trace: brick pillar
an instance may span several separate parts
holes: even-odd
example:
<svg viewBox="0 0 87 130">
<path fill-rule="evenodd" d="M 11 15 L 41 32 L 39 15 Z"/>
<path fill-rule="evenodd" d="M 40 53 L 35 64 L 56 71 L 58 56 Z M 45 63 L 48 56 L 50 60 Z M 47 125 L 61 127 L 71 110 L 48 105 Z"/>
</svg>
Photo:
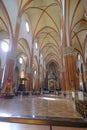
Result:
<svg viewBox="0 0 87 130">
<path fill-rule="evenodd" d="M 87 86 L 87 59 L 86 57 L 85 69 L 85 80 Z"/>
<path fill-rule="evenodd" d="M 27 80 L 25 80 L 25 83 L 26 91 L 30 91 L 30 77 L 29 72 L 28 74 L 27 72 L 25 78 L 26 76 Z"/>
<path fill-rule="evenodd" d="M 13 76 L 14 64 L 14 60 L 12 59 L 8 59 L 7 63 L 6 64 L 6 69 L 5 74 L 7 75 L 6 79 L 9 78 L 12 80 L 13 80 Z"/>
<path fill-rule="evenodd" d="M 48 88 L 48 70 L 46 70 L 46 86 L 44 87 Z"/>
<path fill-rule="evenodd" d="M 13 82 L 13 78 L 14 68 L 15 60 L 14 56 L 15 58 L 15 53 L 9 53 L 7 57 L 6 63 L 4 77 L 4 81 L 3 79 L 4 83 L 3 81 L 3 88 L 5 84 L 8 78 L 9 79 Z"/>
<path fill-rule="evenodd" d="M 78 68 L 76 75 L 76 90 L 79 90 L 80 86 L 80 81 L 79 77 L 80 73 Z"/>
<path fill-rule="evenodd" d="M 39 78 L 38 74 L 33 78 L 35 79 L 34 82 L 35 86 L 35 90 L 38 90 L 39 89 L 38 84 L 39 86 Z"/>
<path fill-rule="evenodd" d="M 68 90 L 72 90 L 72 89 L 76 90 L 76 61 L 75 52 L 73 48 L 71 47 L 65 47 L 64 52 L 65 66 L 65 78 L 66 88 L 66 92 Z"/>
<path fill-rule="evenodd" d="M 0 86 L 1 88 L 1 83 L 3 74 L 3 70 L 0 66 Z"/>
<path fill-rule="evenodd" d="M 41 87 L 43 90 L 44 86 L 44 68 L 42 71 L 41 83 Z"/>
<path fill-rule="evenodd" d="M 63 71 L 64 72 L 60 72 L 59 76 L 60 74 L 59 78 L 60 76 L 59 81 L 59 87 L 61 87 L 62 91 L 65 91 L 66 90 L 65 77 L 65 72 Z"/>
<path fill-rule="evenodd" d="M 34 79 L 33 74 L 33 69 L 30 69 L 29 72 L 29 90 L 32 91 L 33 89 L 33 77 Z"/>
<path fill-rule="evenodd" d="M 36 86 L 37 90 L 40 89 L 40 64 L 38 64 L 38 74 L 36 76 Z"/>
</svg>

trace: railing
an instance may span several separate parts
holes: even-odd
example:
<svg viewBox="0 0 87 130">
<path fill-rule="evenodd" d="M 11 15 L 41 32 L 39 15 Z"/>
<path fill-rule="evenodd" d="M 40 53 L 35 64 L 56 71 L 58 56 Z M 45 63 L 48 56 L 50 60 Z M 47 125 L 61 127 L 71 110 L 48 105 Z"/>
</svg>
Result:
<svg viewBox="0 0 87 130">
<path fill-rule="evenodd" d="M 54 117 L 56 118 L 52 117 L 39 117 L 41 116 L 37 117 L 34 117 L 34 118 L 30 116 L 20 116 L 22 117 L 18 116 L 14 116 L 10 117 L 0 117 L 0 122 L 4 122 L 17 123 L 25 124 L 34 125 L 45 125 L 43 126 L 47 125 L 45 126 L 50 126 L 50 130 L 52 130 L 52 127 L 55 126 L 59 126 L 60 128 L 60 126 L 64 128 L 65 127 L 67 127 L 80 128 L 78 129 L 83 128 L 87 128 L 87 119 L 78 119 L 74 118 L 76 119 L 70 118 L 66 118 Z"/>
</svg>

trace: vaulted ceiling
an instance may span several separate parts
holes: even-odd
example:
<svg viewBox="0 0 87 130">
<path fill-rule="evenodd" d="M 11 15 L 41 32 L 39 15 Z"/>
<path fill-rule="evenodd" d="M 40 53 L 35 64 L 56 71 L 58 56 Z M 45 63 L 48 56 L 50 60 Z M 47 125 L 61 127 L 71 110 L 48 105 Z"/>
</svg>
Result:
<svg viewBox="0 0 87 130">
<path fill-rule="evenodd" d="M 37 40 L 39 51 L 40 49 L 40 54 L 41 52 L 46 63 L 46 65 L 54 62 L 57 66 L 61 61 L 61 49 L 64 43 L 63 39 L 63 36 L 62 27 L 65 26 L 66 32 L 66 43 L 70 42 L 70 45 L 74 47 L 81 55 L 84 55 L 85 49 L 84 51 L 86 41 L 87 31 L 87 20 L 84 14 L 87 16 L 86 8 L 87 0 L 17 0 L 19 9 L 19 14 L 22 15 L 24 14 L 26 16 L 30 23 L 31 29 L 31 31 L 33 35 L 33 41 L 36 40 Z M 2 9 L 0 5 L 0 32 L 4 32 L 5 34 L 8 30 L 7 27 L 9 24 L 7 17 L 4 15 L 2 13 L 3 7 Z M 7 24 L 6 25 L 4 24 L 3 23 L 4 20 L 7 20 Z M 63 17 L 65 20 L 65 25 L 62 23 Z M 85 5 L 84 3 L 85 1 Z"/>
<path fill-rule="evenodd" d="M 61 5 L 61 1 L 58 2 L 54 0 L 35 0 L 31 1 L 27 0 L 24 1 L 18 0 L 18 4 L 21 5 L 21 10 L 23 10 L 22 14 L 23 13 L 25 13 L 27 18 L 29 19 L 33 36 L 33 40 L 36 40 L 38 44 L 38 49 L 39 47 L 40 52 L 43 56 L 44 60 L 45 60 L 46 64 L 53 62 L 56 62 L 54 63 L 58 64 L 60 57 L 60 51 L 59 53 L 61 42 L 60 32 L 61 28 L 61 10 L 62 6 Z"/>
<path fill-rule="evenodd" d="M 20 7 L 21 13 L 25 13 L 30 22 L 32 32 L 33 36 L 33 40 L 37 39 L 38 46 L 40 51 L 41 52 L 46 63 L 47 64 L 52 63 L 50 62 L 55 62 L 57 66 L 61 60 L 61 48 L 63 44 L 63 39 L 62 41 L 63 36 L 62 27 L 64 26 L 62 22 L 63 17 L 65 21 L 66 37 L 66 43 L 70 42 L 72 43 L 68 43 L 72 46 L 79 52 L 83 55 L 85 50 L 84 51 L 84 46 L 87 33 L 87 21 L 84 15 L 85 12 L 86 13 L 86 9 L 85 3 L 86 5 L 86 0 L 23 0 L 18 0 L 18 3 Z"/>
</svg>

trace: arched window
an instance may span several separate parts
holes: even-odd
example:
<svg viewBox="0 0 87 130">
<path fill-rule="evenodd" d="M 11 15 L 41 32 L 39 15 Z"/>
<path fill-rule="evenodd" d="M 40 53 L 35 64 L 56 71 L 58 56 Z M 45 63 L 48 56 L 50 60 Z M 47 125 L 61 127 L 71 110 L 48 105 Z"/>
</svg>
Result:
<svg viewBox="0 0 87 130">
<path fill-rule="evenodd" d="M 21 57 L 19 57 L 18 62 L 21 64 L 23 64 L 23 58 Z"/>
<path fill-rule="evenodd" d="M 26 30 L 29 34 L 30 31 L 29 24 L 27 20 L 25 24 L 26 24 Z"/>
<path fill-rule="evenodd" d="M 3 39 L 1 42 L 1 48 L 4 52 L 8 52 L 9 48 L 9 39 Z"/>
<path fill-rule="evenodd" d="M 77 56 L 78 61 L 79 60 L 81 60 L 81 55 L 79 53 Z"/>
</svg>

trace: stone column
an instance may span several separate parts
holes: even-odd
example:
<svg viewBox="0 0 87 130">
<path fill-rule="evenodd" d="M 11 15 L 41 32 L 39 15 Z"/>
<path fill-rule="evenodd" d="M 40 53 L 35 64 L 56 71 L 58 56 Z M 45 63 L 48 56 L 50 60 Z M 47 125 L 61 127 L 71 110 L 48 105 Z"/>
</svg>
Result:
<svg viewBox="0 0 87 130">
<path fill-rule="evenodd" d="M 76 62 L 75 51 L 73 47 L 65 47 L 63 51 L 63 53 L 65 61 L 65 79 L 66 87 L 66 91 L 72 90 L 72 89 L 76 90 Z"/>
</svg>

